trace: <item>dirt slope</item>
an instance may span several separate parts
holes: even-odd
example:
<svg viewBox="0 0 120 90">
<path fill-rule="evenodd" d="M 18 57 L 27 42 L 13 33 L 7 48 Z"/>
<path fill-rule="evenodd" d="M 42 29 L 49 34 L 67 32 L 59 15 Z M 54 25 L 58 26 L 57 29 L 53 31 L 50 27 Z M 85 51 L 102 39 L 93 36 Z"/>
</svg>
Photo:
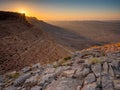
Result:
<svg viewBox="0 0 120 90">
<path fill-rule="evenodd" d="M 49 63 L 62 57 L 64 57 L 68 55 L 68 52 L 61 47 L 57 44 L 54 41 L 50 36 L 41 30 L 32 25 L 27 22 L 25 21 L 27 20 L 22 20 L 22 21 L 17 18 L 13 16 L 14 17 L 10 18 L 0 20 L 0 73 L 3 73 L 10 70 L 18 70 L 25 66 L 34 64 L 35 63 L 39 62 L 42 64 L 44 64 Z M 9 16 L 11 17 L 11 15 Z"/>
</svg>

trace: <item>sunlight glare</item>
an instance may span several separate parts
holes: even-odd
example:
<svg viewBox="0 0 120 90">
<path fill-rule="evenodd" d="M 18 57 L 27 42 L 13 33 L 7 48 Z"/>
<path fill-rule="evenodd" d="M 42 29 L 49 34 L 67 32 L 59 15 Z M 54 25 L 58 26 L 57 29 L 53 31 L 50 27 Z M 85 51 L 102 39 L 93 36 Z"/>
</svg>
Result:
<svg viewBox="0 0 120 90">
<path fill-rule="evenodd" d="M 21 10 L 20 13 L 25 14 L 26 12 L 27 11 Z"/>
</svg>

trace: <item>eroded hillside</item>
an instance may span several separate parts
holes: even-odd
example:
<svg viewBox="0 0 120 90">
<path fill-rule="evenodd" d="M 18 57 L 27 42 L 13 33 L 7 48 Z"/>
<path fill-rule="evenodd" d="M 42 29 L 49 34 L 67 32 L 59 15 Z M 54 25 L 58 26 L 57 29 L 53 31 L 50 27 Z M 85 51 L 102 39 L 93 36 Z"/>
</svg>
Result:
<svg viewBox="0 0 120 90">
<path fill-rule="evenodd" d="M 5 16 L 4 17 L 0 19 L 0 73 L 3 73 L 10 70 L 18 70 L 23 67 L 29 65 L 31 65 L 35 63 L 39 62 L 42 64 L 50 63 L 51 62 L 58 59 L 58 58 L 66 56 L 68 52 L 61 47 L 59 46 L 61 45 L 56 44 L 52 38 L 47 34 L 41 30 L 32 25 L 26 21 L 26 20 L 23 14 L 23 19 L 21 15 L 22 14 L 16 13 L 12 13 L 8 12 L 7 15 L 9 15 L 9 18 L 5 18 Z M 4 15 L 3 13 L 7 13 L 5 12 L 1 12 L 0 15 Z"/>
</svg>

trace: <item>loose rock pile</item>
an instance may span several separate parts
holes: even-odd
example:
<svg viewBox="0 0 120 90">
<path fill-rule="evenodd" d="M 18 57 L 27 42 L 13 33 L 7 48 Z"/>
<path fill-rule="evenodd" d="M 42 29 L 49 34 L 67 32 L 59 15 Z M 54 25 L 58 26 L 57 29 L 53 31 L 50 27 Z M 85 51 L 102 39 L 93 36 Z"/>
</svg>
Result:
<svg viewBox="0 0 120 90">
<path fill-rule="evenodd" d="M 91 50 L 79 52 L 78 51 L 74 53 L 69 57 L 62 59 L 61 59 L 57 61 L 52 64 L 49 64 L 43 67 L 39 63 L 34 65 L 30 67 L 26 67 L 19 71 L 18 72 L 14 71 L 0 76 L 0 90 L 120 90 L 120 52 L 118 51 L 108 53 L 108 52 L 104 54 L 100 52 Z"/>
</svg>

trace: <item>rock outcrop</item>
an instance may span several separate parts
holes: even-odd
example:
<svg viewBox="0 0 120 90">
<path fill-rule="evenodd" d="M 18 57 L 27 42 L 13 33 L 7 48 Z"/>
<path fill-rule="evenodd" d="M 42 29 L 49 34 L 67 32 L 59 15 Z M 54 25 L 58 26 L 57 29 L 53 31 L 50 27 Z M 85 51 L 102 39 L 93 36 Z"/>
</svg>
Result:
<svg viewBox="0 0 120 90">
<path fill-rule="evenodd" d="M 7 90 L 120 90 L 120 46 L 115 50 L 104 52 L 104 55 L 103 52 L 100 48 L 102 48 L 105 46 L 102 46 L 98 48 L 94 48 L 83 50 L 79 52 L 77 50 L 77 55 L 74 51 L 70 57 L 63 58 L 57 61 L 52 64 L 49 64 L 43 67 L 39 63 L 29 67 L 26 67 L 20 70 L 21 71 L 16 71 L 10 72 L 0 76 L 0 88 L 4 90 L 4 89 Z M 95 51 L 97 54 L 97 56 L 95 56 Z"/>
<path fill-rule="evenodd" d="M 26 21 L 25 13 L 12 12 L 0 11 L 0 21 L 3 20 L 9 20 L 22 21 Z"/>
</svg>

